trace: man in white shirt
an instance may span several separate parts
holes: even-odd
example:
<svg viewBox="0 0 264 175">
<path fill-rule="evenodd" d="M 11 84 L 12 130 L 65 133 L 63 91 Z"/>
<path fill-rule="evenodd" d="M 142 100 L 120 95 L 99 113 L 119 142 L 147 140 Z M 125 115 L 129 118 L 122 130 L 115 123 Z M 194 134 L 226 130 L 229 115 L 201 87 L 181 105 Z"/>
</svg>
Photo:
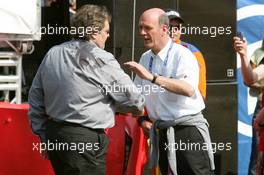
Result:
<svg viewBox="0 0 264 175">
<path fill-rule="evenodd" d="M 144 87 L 150 87 L 147 93 L 143 91 L 146 101 L 146 106 L 150 119 L 154 122 L 152 126 L 150 135 L 151 141 L 151 165 L 156 167 L 159 162 L 161 173 L 165 175 L 170 172 L 181 175 L 190 174 L 213 174 L 214 167 L 213 156 L 208 128 L 208 124 L 201 113 L 205 106 L 201 95 L 198 90 L 199 70 L 197 62 L 193 54 L 187 48 L 175 43 L 170 39 L 168 30 L 169 20 L 167 16 L 163 10 L 157 8 L 153 8 L 145 11 L 140 18 L 139 24 L 141 37 L 144 39 L 144 46 L 149 50 L 142 55 L 139 64 L 135 62 L 130 62 L 124 63 L 127 67 L 137 74 L 135 81 L 136 85 L 143 87 L 140 89 L 147 89 Z M 199 146 L 195 148 L 191 147 L 195 144 Z M 206 145 L 206 149 L 203 149 L 202 145 Z M 184 144 L 185 148 L 181 149 Z M 156 132 L 158 130 L 159 134 Z"/>
</svg>

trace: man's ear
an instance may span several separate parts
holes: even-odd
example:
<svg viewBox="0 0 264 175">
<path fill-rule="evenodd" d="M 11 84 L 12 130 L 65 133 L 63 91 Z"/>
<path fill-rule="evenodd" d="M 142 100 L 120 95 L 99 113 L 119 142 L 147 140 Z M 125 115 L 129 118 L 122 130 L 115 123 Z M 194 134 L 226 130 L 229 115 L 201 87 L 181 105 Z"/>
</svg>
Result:
<svg viewBox="0 0 264 175">
<path fill-rule="evenodd" d="M 165 25 L 162 25 L 162 32 L 168 34 L 169 32 L 169 26 Z"/>
<path fill-rule="evenodd" d="M 98 33 L 97 32 L 93 32 L 90 36 L 91 40 L 95 40 L 98 36 Z"/>
<path fill-rule="evenodd" d="M 162 27 L 162 30 L 167 33 L 169 30 L 169 26 L 164 24 Z"/>
</svg>

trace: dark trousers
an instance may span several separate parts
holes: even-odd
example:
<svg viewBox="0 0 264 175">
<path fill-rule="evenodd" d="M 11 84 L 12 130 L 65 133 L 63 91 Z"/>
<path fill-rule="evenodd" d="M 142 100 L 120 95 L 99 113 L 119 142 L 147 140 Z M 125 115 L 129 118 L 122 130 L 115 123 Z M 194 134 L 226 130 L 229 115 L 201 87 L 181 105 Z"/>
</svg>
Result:
<svg viewBox="0 0 264 175">
<path fill-rule="evenodd" d="M 252 133 L 253 133 L 252 137 L 251 152 L 250 160 L 249 164 L 248 175 L 256 175 L 256 170 L 258 155 L 258 151 L 259 137 L 257 131 L 254 129 L 256 128 L 252 127 Z M 260 111 L 261 107 L 261 103 L 262 102 L 258 101 L 255 108 L 252 120 L 252 125 L 253 126 L 254 120 L 255 119 L 258 112 Z"/>
<path fill-rule="evenodd" d="M 187 149 L 183 150 L 176 150 L 177 164 L 177 169 L 178 175 L 213 175 L 213 172 L 211 171 L 209 158 L 207 152 L 208 151 L 200 150 L 195 150 Z M 204 141 L 202 136 L 196 127 L 192 126 L 176 126 L 174 127 L 175 131 L 175 142 L 178 146 L 182 143 L 199 143 L 203 145 Z M 168 161 L 167 154 L 168 148 L 167 150 L 163 149 L 166 148 L 167 142 L 167 138 L 166 133 L 167 129 L 162 129 L 164 130 L 160 130 L 160 141 L 159 148 L 160 152 L 159 156 L 159 164 L 161 172 L 162 175 L 167 175 L 168 171 Z"/>
<path fill-rule="evenodd" d="M 105 159 L 108 145 L 109 142 L 107 137 L 103 130 L 94 130 L 86 128 L 76 124 L 65 123 L 59 123 L 52 121 L 48 121 L 46 129 L 46 136 L 48 140 L 47 144 L 53 145 L 48 148 L 48 155 L 56 175 L 106 175 L 106 163 Z"/>
</svg>

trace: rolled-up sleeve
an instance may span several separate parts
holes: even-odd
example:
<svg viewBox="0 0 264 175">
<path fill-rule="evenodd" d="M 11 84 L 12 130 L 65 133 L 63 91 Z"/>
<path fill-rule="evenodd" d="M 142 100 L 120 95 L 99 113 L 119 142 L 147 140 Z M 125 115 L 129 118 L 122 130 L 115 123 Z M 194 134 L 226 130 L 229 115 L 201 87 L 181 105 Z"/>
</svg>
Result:
<svg viewBox="0 0 264 175">
<path fill-rule="evenodd" d="M 192 53 L 188 50 L 183 50 L 185 51 L 181 53 L 181 59 L 179 60 L 177 70 L 175 76 L 174 74 L 174 78 L 185 81 L 187 83 L 193 87 L 194 89 L 198 89 L 199 77 L 199 70 L 198 63 L 196 59 Z"/>
<path fill-rule="evenodd" d="M 46 141 L 45 134 L 45 124 L 48 119 L 48 117 L 45 111 L 44 98 L 44 93 L 42 88 L 41 75 L 41 69 L 40 67 L 34 79 L 31 87 L 29 92 L 29 96 L 28 99 L 30 107 L 29 110 L 28 115 L 30 122 L 31 127 L 33 132 L 40 137 L 42 142 L 44 142 Z"/>
</svg>

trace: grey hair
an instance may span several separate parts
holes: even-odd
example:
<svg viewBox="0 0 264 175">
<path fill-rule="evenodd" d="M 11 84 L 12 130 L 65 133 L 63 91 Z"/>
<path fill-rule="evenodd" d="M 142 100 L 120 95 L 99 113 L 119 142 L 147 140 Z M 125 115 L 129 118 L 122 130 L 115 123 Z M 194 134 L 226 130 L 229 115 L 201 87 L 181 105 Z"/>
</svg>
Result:
<svg viewBox="0 0 264 175">
<path fill-rule="evenodd" d="M 165 25 L 169 26 L 169 20 L 168 16 L 164 13 L 165 14 L 160 15 L 159 20 L 159 24 L 161 25 Z"/>
</svg>

